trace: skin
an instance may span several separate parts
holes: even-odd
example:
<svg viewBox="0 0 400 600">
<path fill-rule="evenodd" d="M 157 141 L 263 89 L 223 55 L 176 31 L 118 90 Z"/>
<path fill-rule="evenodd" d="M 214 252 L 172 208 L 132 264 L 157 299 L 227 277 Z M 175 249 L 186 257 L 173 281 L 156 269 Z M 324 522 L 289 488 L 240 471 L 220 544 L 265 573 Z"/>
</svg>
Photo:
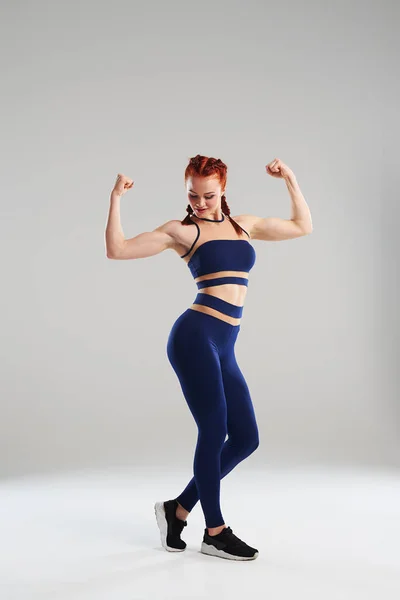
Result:
<svg viewBox="0 0 400 600">
<path fill-rule="evenodd" d="M 189 177 L 186 183 L 186 190 L 188 201 L 194 211 L 193 220 L 200 224 L 201 233 L 198 242 L 202 243 L 207 239 L 237 239 L 272 241 L 279 241 L 297 238 L 310 234 L 313 228 L 309 209 L 292 170 L 279 159 L 276 158 L 265 166 L 268 175 L 285 181 L 291 201 L 291 219 L 285 219 L 278 217 L 263 217 L 247 214 L 232 216 L 235 221 L 249 233 L 250 239 L 244 232 L 240 238 L 227 217 L 223 223 L 213 223 L 199 220 L 198 217 L 216 220 L 222 219 L 221 198 L 224 192 L 217 177 Z M 141 233 L 126 240 L 122 229 L 120 217 L 120 199 L 134 184 L 133 180 L 119 172 L 111 195 L 109 212 L 105 235 L 107 257 L 116 260 L 138 259 L 156 255 L 168 249 L 174 250 L 180 257 L 190 249 L 198 231 L 193 225 L 187 226 L 181 224 L 180 220 L 169 220 L 152 231 Z M 215 295 L 232 304 L 243 306 L 248 287 L 235 284 L 226 284 L 218 287 L 202 288 L 201 292 Z M 240 319 L 235 319 L 206 306 L 192 304 L 191 308 L 214 316 L 234 325 L 240 324 Z M 190 513 L 179 505 L 175 515 L 184 521 Z M 227 271 L 218 272 L 218 276 L 235 275 L 241 277 L 248 277 L 247 273 Z M 207 528 L 210 535 L 217 535 L 226 525 L 215 528 Z M 214 273 L 194 279 L 198 281 L 215 277 Z M 197 242 L 193 251 L 184 259 L 187 263 L 198 246 Z"/>
</svg>

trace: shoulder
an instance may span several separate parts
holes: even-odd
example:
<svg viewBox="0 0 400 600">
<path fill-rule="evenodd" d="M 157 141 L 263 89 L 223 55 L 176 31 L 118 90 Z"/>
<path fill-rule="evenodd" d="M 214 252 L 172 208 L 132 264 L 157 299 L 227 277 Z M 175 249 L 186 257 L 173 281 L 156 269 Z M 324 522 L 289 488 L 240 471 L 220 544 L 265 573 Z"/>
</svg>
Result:
<svg viewBox="0 0 400 600">
<path fill-rule="evenodd" d="M 187 225 L 183 224 L 181 220 L 176 219 L 172 219 L 164 223 L 155 229 L 170 235 L 171 237 L 175 237 L 179 238 L 187 229 Z M 195 225 L 195 223 L 194 222 L 187 224 L 190 225 Z"/>
<path fill-rule="evenodd" d="M 157 227 L 156 230 L 165 233 L 170 238 L 169 247 L 174 250 L 179 254 L 180 254 L 184 251 L 186 246 L 191 243 L 191 239 L 193 236 L 193 229 L 195 225 L 195 221 L 184 225 L 181 220 L 176 219 L 172 219 Z"/>
<path fill-rule="evenodd" d="M 249 233 L 250 237 L 253 237 L 254 227 L 257 222 L 260 219 L 257 216 L 249 214 L 241 214 L 239 215 L 230 217 L 234 220 L 244 229 Z"/>
<path fill-rule="evenodd" d="M 180 225 L 182 225 L 180 221 L 175 219 L 167 221 L 156 228 L 157 231 L 161 231 L 168 234 L 173 235 L 174 235 L 177 230 L 178 232 L 179 226 Z"/>
</svg>

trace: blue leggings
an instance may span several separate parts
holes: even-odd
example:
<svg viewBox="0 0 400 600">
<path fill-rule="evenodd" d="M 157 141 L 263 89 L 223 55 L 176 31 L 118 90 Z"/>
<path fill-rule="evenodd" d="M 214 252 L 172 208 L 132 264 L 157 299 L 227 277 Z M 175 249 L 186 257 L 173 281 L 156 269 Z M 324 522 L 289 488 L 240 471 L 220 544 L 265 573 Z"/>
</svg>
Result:
<svg viewBox="0 0 400 600">
<path fill-rule="evenodd" d="M 193 467 L 194 476 L 176 500 L 190 512 L 200 498 L 207 528 L 217 527 L 224 524 L 220 503 L 220 480 L 258 447 L 259 441 L 255 414 L 248 387 L 236 360 L 234 348 L 241 325 L 235 326 L 210 315 L 188 308 L 174 323 L 168 338 L 167 349 L 168 358 L 179 380 L 183 394 L 197 425 L 198 435 Z"/>
</svg>

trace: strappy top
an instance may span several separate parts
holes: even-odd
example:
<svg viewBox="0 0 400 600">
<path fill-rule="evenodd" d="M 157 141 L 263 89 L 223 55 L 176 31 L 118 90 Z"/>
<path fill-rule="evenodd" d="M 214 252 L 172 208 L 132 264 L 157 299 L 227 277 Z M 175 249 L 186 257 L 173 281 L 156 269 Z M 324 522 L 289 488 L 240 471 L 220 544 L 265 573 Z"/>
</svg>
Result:
<svg viewBox="0 0 400 600">
<path fill-rule="evenodd" d="M 214 239 L 204 242 L 197 247 L 187 264 L 194 279 L 206 275 L 215 273 L 216 277 L 196 282 L 198 289 L 232 283 L 248 286 L 248 278 L 243 277 L 229 276 L 218 277 L 218 271 L 236 271 L 249 273 L 255 263 L 256 255 L 253 245 L 246 239 L 237 239 Z M 231 304 L 215 296 L 203 294 L 197 294 L 196 302 L 208 305 L 234 317 L 240 317 L 242 313 L 242 308 Z M 186 257 L 193 249 L 200 236 L 200 229 L 198 223 L 193 221 L 197 228 L 196 238 L 188 251 L 181 258 Z M 250 238 L 248 232 L 241 227 L 244 232 Z"/>
</svg>

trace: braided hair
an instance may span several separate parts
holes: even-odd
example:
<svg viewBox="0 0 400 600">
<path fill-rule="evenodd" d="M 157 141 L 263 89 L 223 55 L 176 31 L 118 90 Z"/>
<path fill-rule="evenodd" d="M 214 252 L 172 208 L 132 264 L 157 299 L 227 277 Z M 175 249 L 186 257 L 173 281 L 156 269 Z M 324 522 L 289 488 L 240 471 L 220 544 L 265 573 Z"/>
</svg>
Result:
<svg viewBox="0 0 400 600">
<path fill-rule="evenodd" d="M 191 158 L 185 170 L 184 176 L 185 184 L 188 177 L 193 176 L 204 176 L 202 177 L 214 176 L 218 177 L 221 187 L 225 187 L 227 178 L 227 166 L 218 158 L 203 156 L 199 154 Z M 242 230 L 238 223 L 230 216 L 230 208 L 226 200 L 225 194 L 223 194 L 221 198 L 221 209 L 223 214 L 228 217 L 234 228 L 238 234 L 242 234 Z M 184 226 L 193 223 L 190 217 L 194 212 L 190 204 L 187 204 L 186 210 L 188 214 L 181 222 Z"/>
</svg>

